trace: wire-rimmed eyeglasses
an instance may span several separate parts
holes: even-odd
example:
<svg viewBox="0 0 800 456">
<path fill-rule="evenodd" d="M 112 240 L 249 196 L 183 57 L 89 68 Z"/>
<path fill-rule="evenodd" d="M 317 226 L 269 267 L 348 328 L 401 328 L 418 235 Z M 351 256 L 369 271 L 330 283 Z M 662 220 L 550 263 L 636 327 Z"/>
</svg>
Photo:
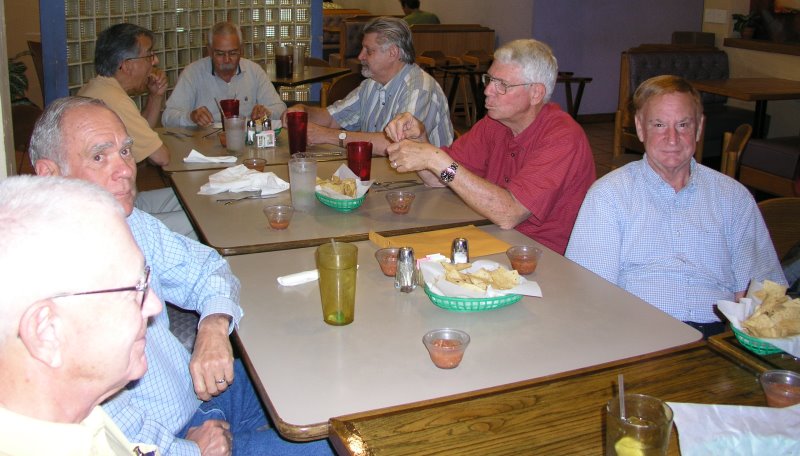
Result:
<svg viewBox="0 0 800 456">
<path fill-rule="evenodd" d="M 135 291 L 142 293 L 140 304 L 141 309 L 142 308 L 147 296 L 150 284 L 150 278 L 151 270 L 150 266 L 145 266 L 144 271 L 144 276 L 142 280 L 134 286 L 110 289 L 70 293 L 63 293 L 52 296 L 48 299 L 64 298 L 67 297 L 84 295 L 101 294 L 122 292 Z"/>
<path fill-rule="evenodd" d="M 499 79 L 493 77 L 487 73 L 486 73 L 481 76 L 481 80 L 485 87 L 491 82 L 494 83 L 494 87 L 498 94 L 502 95 L 506 94 L 509 88 L 534 84 L 533 82 L 524 83 L 516 84 L 510 84 L 506 82 Z"/>
<path fill-rule="evenodd" d="M 226 51 L 214 49 L 213 54 L 214 56 L 219 58 L 223 58 L 227 56 L 229 58 L 234 58 L 239 56 L 241 52 L 240 49 L 235 49 Z"/>
<path fill-rule="evenodd" d="M 155 59 L 156 55 L 154 52 L 150 52 L 152 53 L 142 56 L 134 57 L 125 59 L 126 61 L 130 60 L 145 59 L 150 59 L 151 61 Z"/>
</svg>

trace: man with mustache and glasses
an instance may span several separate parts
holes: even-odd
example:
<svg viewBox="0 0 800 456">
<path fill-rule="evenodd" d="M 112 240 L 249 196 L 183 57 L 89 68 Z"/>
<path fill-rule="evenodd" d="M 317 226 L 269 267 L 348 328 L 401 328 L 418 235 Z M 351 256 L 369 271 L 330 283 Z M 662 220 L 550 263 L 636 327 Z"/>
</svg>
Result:
<svg viewBox="0 0 800 456">
<path fill-rule="evenodd" d="M 308 111 L 308 144 L 331 144 L 345 147 L 346 143 L 357 141 L 370 141 L 373 145 L 373 154 L 384 155 L 389 142 L 383 132 L 384 127 L 398 113 L 409 112 L 422 121 L 426 128 L 428 141 L 437 146 L 449 145 L 453 139 L 453 130 L 447 100 L 436 80 L 414 63 L 415 55 L 410 28 L 402 19 L 382 17 L 371 20 L 365 26 L 363 32 L 362 49 L 358 57 L 361 62 L 363 76 L 367 78 L 360 86 L 346 97 L 325 108 L 294 105 L 286 111 Z"/>
<path fill-rule="evenodd" d="M 0 454 L 21 456 L 56 455 L 155 455 L 159 452 L 153 445 L 131 444 L 99 404 L 131 382 L 143 377 L 148 366 L 145 349 L 148 320 L 162 310 L 162 302 L 148 287 L 149 269 L 126 224 L 123 209 L 109 193 L 90 183 L 54 177 L 18 176 L 0 180 L 0 272 L 6 285 L 0 297 L 0 369 L 3 373 L 3 387 L 0 391 Z"/>
<path fill-rule="evenodd" d="M 153 128 L 157 126 L 168 82 L 165 73 L 154 65 L 160 63 L 153 47 L 153 35 L 151 31 L 134 24 L 123 23 L 111 26 L 99 34 L 96 42 L 94 63 L 97 75 L 79 90 L 79 95 L 103 100 L 119 117 L 133 140 L 132 153 L 137 164 L 146 159 L 158 166 L 168 165 L 170 158 L 169 151 Z M 156 217 L 171 229 L 193 239 L 198 239 L 174 192 L 170 187 L 140 193 L 135 203 L 136 207 Z M 143 94 L 147 92 L 147 102 L 140 112 L 130 96 Z"/>
<path fill-rule="evenodd" d="M 256 63 L 242 57 L 242 36 L 238 26 L 229 22 L 221 22 L 214 25 L 208 32 L 208 56 L 187 66 L 182 72 L 174 90 L 168 99 L 162 118 L 162 123 L 166 126 L 184 127 L 195 126 L 206 127 L 215 122 L 222 122 L 222 115 L 217 104 L 218 100 L 235 98 L 239 100 L 239 116 L 257 119 L 267 116 L 273 119 L 279 119 L 286 107 L 264 70 Z"/>
</svg>

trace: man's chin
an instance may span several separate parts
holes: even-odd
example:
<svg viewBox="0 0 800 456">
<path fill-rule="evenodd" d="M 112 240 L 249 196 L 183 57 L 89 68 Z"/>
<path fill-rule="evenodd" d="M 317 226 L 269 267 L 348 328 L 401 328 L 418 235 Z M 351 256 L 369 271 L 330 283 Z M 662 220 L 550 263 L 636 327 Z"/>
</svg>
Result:
<svg viewBox="0 0 800 456">
<path fill-rule="evenodd" d="M 136 197 L 136 193 L 137 192 L 133 191 L 122 195 L 115 195 L 117 200 L 123 208 L 125 212 L 126 217 L 131 214 L 134 206 L 134 202 Z"/>
</svg>

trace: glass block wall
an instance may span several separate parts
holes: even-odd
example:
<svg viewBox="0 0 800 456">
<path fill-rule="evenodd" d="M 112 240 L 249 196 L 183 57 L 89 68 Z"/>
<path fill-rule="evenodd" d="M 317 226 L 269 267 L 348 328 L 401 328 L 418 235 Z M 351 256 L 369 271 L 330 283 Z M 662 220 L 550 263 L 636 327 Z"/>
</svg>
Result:
<svg viewBox="0 0 800 456">
<path fill-rule="evenodd" d="M 215 22 L 228 20 L 240 26 L 243 38 L 242 48 L 243 56 L 265 66 L 274 64 L 274 47 L 283 44 L 305 44 L 307 52 L 310 48 L 311 24 L 310 0 L 65 0 L 67 61 L 69 93 L 74 96 L 82 85 L 94 76 L 94 47 L 97 33 L 114 24 L 124 22 L 135 23 L 154 32 L 154 48 L 159 60 L 159 67 L 165 70 L 169 80 L 169 92 L 174 87 L 183 68 L 203 56 L 208 31 Z M 285 100 L 307 101 L 309 88 L 302 86 L 282 89 L 281 94 Z"/>
</svg>

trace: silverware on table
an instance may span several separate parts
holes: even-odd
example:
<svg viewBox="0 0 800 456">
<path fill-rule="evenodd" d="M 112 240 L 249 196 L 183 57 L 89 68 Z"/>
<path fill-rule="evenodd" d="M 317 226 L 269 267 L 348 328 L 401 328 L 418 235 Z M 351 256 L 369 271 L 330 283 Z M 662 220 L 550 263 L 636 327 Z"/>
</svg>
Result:
<svg viewBox="0 0 800 456">
<path fill-rule="evenodd" d="M 217 199 L 216 202 L 221 203 L 228 205 L 238 201 L 249 199 L 264 199 L 273 198 L 278 196 L 276 193 L 271 195 L 251 195 L 235 198 L 231 198 Z"/>
<path fill-rule="evenodd" d="M 420 185 L 423 183 L 415 179 L 408 179 L 410 180 L 405 180 L 386 182 L 373 182 L 373 187 L 372 191 L 379 192 L 392 190 L 409 187 Z"/>
<path fill-rule="evenodd" d="M 209 137 L 210 136 L 223 130 L 223 128 L 217 128 L 219 129 L 215 129 L 209 133 L 201 137 L 204 139 Z"/>
</svg>

